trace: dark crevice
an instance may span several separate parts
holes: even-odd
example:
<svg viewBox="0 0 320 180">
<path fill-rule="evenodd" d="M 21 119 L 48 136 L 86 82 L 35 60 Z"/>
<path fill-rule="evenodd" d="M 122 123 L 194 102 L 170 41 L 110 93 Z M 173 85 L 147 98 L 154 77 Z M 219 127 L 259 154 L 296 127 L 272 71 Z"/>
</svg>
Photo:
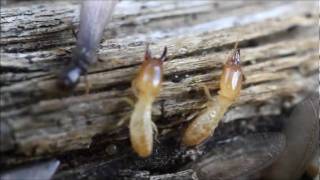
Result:
<svg viewBox="0 0 320 180">
<path fill-rule="evenodd" d="M 47 32 L 47 31 L 42 34 L 32 34 L 25 36 L 14 35 L 2 37 L 10 40 L 10 38 L 15 38 L 13 39 L 20 38 L 28 38 L 27 40 L 23 41 L 18 41 L 17 43 L 17 40 L 9 42 L 8 41 L 4 44 L 0 44 L 2 45 L 6 45 L 22 43 L 31 42 L 37 42 L 41 40 L 48 40 L 48 38 L 56 39 L 57 38 L 63 38 L 65 41 L 68 34 L 69 36 L 68 40 L 69 39 L 74 37 L 70 31 L 71 31 L 72 27 L 67 27 L 63 29 L 59 29 L 55 31 Z M 12 31 L 18 29 L 11 29 Z M 21 29 L 24 26 L 20 26 Z M 40 29 L 40 28 L 36 30 L 39 31 Z M 29 29 L 32 30 L 33 30 L 33 28 Z M 44 29 L 48 29 L 46 28 L 41 28 Z M 57 24 L 56 26 L 58 26 Z"/>
<path fill-rule="evenodd" d="M 276 41 L 280 41 L 294 37 L 299 31 L 303 31 L 311 27 L 302 27 L 297 25 L 293 25 L 286 29 L 287 30 L 283 30 L 273 33 L 275 34 L 270 34 L 262 36 L 247 40 L 239 41 L 238 47 L 241 49 L 242 48 L 249 48 L 261 46 L 273 43 Z M 228 51 L 234 48 L 235 43 L 233 42 L 234 43 L 229 43 L 218 46 L 205 49 L 197 50 L 183 54 L 171 57 L 169 58 L 172 59 L 178 59 L 186 57 L 203 55 L 202 54 L 204 51 L 209 54 L 209 53 L 214 52 L 219 52 Z"/>
<path fill-rule="evenodd" d="M 10 44 L 6 44 L 8 45 L 2 47 L 5 53 L 24 53 L 35 52 L 41 50 L 48 50 L 52 48 L 58 48 L 57 45 L 61 46 L 59 47 L 66 46 L 72 46 L 76 43 L 72 42 L 70 42 L 60 43 L 44 45 L 39 43 L 33 42 L 29 42 L 27 43 L 31 43 L 37 44 L 31 47 L 20 48 L 22 47 L 10 47 Z M 23 42 L 22 44 L 24 44 Z"/>
<path fill-rule="evenodd" d="M 32 70 L 26 67 L 27 68 L 19 67 L 15 67 L 5 66 L 1 66 L 0 69 L 0 74 L 11 73 L 26 73 L 41 72 L 45 72 L 42 70 L 36 69 Z"/>
<path fill-rule="evenodd" d="M 211 69 L 206 68 L 202 68 L 192 71 L 185 71 L 177 72 L 173 72 L 169 74 L 166 74 L 164 78 L 166 81 L 170 81 L 174 83 L 179 83 L 184 80 L 195 75 L 207 74 L 211 72 L 213 69 L 220 68 L 218 67 L 214 67 L 216 68 L 209 68 Z"/>
</svg>

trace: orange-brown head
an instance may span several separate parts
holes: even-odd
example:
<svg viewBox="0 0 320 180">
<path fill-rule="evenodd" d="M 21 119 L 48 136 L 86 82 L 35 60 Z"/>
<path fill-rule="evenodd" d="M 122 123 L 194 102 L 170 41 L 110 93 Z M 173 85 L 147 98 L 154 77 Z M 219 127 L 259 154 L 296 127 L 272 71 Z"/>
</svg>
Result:
<svg viewBox="0 0 320 180">
<path fill-rule="evenodd" d="M 144 61 L 137 75 L 133 81 L 132 86 L 137 97 L 147 97 L 152 98 L 156 97 L 159 93 L 161 87 L 163 76 L 163 68 L 162 63 L 166 60 L 167 48 L 166 46 L 160 58 L 155 58 L 151 56 L 151 52 L 147 46 L 144 58 Z"/>
<path fill-rule="evenodd" d="M 228 59 L 224 66 L 220 81 L 220 88 L 219 95 L 224 97 L 232 101 L 233 101 L 239 96 L 241 88 L 244 78 L 243 71 L 242 73 L 240 62 L 240 49 L 239 49 L 235 47 L 231 55 Z"/>
</svg>

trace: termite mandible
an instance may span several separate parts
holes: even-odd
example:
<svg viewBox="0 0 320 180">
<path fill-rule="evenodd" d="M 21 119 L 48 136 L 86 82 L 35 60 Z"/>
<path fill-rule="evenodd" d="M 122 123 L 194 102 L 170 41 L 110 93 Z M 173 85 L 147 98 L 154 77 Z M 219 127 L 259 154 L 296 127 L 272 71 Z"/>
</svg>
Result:
<svg viewBox="0 0 320 180">
<path fill-rule="evenodd" d="M 224 115 L 227 110 L 236 100 L 240 93 L 241 87 L 244 80 L 244 76 L 240 64 L 240 49 L 236 48 L 238 43 L 236 43 L 231 55 L 227 60 L 223 68 L 223 71 L 220 80 L 220 90 L 217 97 L 212 97 L 207 87 L 204 86 L 205 93 L 208 98 L 208 103 L 207 101 L 206 107 L 191 123 L 187 128 L 184 134 L 182 141 L 184 145 L 190 146 L 194 146 L 199 144 L 212 135 L 219 122 Z"/>
<path fill-rule="evenodd" d="M 134 106 L 134 109 L 130 119 L 129 127 L 131 144 L 135 152 L 141 157 L 145 157 L 149 156 L 152 152 L 153 146 L 153 130 L 156 130 L 156 127 L 151 118 L 152 104 L 160 91 L 163 77 L 163 69 L 162 65 L 166 58 L 167 50 L 166 46 L 160 58 L 156 58 L 152 57 L 148 44 L 147 46 L 143 63 L 137 75 L 132 82 L 132 86 L 134 93 L 137 98 L 137 102 Z"/>
</svg>

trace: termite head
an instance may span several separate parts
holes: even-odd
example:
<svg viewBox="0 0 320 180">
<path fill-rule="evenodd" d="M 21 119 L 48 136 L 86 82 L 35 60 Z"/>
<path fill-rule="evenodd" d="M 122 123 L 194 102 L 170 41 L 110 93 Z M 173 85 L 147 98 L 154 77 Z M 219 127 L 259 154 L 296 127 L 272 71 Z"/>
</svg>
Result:
<svg viewBox="0 0 320 180">
<path fill-rule="evenodd" d="M 81 75 L 86 73 L 89 66 L 91 64 L 95 62 L 97 58 L 96 56 L 96 52 L 87 50 L 88 49 L 83 47 L 85 46 L 79 46 L 83 48 L 76 47 L 72 52 L 72 59 L 70 64 L 63 70 L 58 79 L 58 80 L 57 84 L 60 89 L 65 90 L 72 90 L 76 87 L 80 80 Z"/>
<path fill-rule="evenodd" d="M 137 97 L 143 96 L 154 97 L 158 95 L 159 93 L 162 82 L 163 74 L 163 66 L 162 68 L 163 61 L 165 61 L 167 57 L 166 58 L 167 51 L 167 47 L 165 47 L 162 54 L 160 58 L 153 58 L 149 49 L 149 48 L 148 44 L 147 46 L 144 57 L 144 61 L 137 75 L 133 81 L 132 84 L 135 93 Z"/>
<path fill-rule="evenodd" d="M 78 66 L 74 66 L 73 64 L 69 66 L 61 73 L 61 74 L 58 79 L 57 84 L 58 88 L 62 89 L 63 90 L 70 90 L 74 89 L 79 82 L 80 78 L 81 75 L 83 70 Z"/>
<path fill-rule="evenodd" d="M 233 101 L 234 100 L 239 96 L 244 76 L 243 77 L 243 73 L 241 69 L 240 60 L 240 49 L 236 48 L 237 44 L 231 55 L 228 59 L 224 66 L 220 81 L 220 89 L 219 94 L 224 97 L 228 99 Z"/>
</svg>

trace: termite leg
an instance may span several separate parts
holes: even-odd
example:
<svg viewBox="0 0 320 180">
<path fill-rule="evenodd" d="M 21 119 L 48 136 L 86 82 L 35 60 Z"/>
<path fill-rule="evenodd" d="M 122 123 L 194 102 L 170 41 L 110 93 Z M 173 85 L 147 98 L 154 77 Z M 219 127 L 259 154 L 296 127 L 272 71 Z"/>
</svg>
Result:
<svg viewBox="0 0 320 180">
<path fill-rule="evenodd" d="M 130 119 L 130 113 L 126 114 L 123 118 L 122 117 L 116 125 L 118 126 L 122 126 L 124 124 L 128 124 Z M 133 99 L 132 101 L 132 99 L 128 97 L 124 97 L 122 100 L 128 104 L 133 108 L 135 104 L 134 101 Z"/>
<path fill-rule="evenodd" d="M 159 134 L 158 133 L 158 129 L 155 123 L 153 121 L 151 122 L 153 130 L 155 133 L 155 142 L 156 140 L 159 144 L 159 142 L 158 138 L 157 138 Z"/>
<path fill-rule="evenodd" d="M 199 115 L 199 112 L 194 112 L 189 115 L 188 116 L 186 119 L 186 121 L 191 121 L 192 120 Z M 206 107 L 206 104 L 203 104 L 201 108 L 202 109 Z"/>
<path fill-rule="evenodd" d="M 72 34 L 77 40 L 77 36 L 79 31 L 78 31 L 73 27 L 71 27 Z"/>
<path fill-rule="evenodd" d="M 119 120 L 116 125 L 117 126 L 119 127 L 123 125 L 124 124 L 128 124 L 130 119 L 130 114 L 127 114 Z"/>
<path fill-rule="evenodd" d="M 123 100 L 125 102 L 128 104 L 132 107 L 136 106 L 135 105 L 134 99 L 133 101 L 132 99 L 128 97 L 124 97 Z"/>
<path fill-rule="evenodd" d="M 207 86 L 204 84 L 200 85 L 200 87 L 202 87 L 205 93 L 206 97 L 210 100 L 214 99 L 213 98 L 211 95 L 210 91 L 209 90 L 208 86 Z"/>
</svg>

